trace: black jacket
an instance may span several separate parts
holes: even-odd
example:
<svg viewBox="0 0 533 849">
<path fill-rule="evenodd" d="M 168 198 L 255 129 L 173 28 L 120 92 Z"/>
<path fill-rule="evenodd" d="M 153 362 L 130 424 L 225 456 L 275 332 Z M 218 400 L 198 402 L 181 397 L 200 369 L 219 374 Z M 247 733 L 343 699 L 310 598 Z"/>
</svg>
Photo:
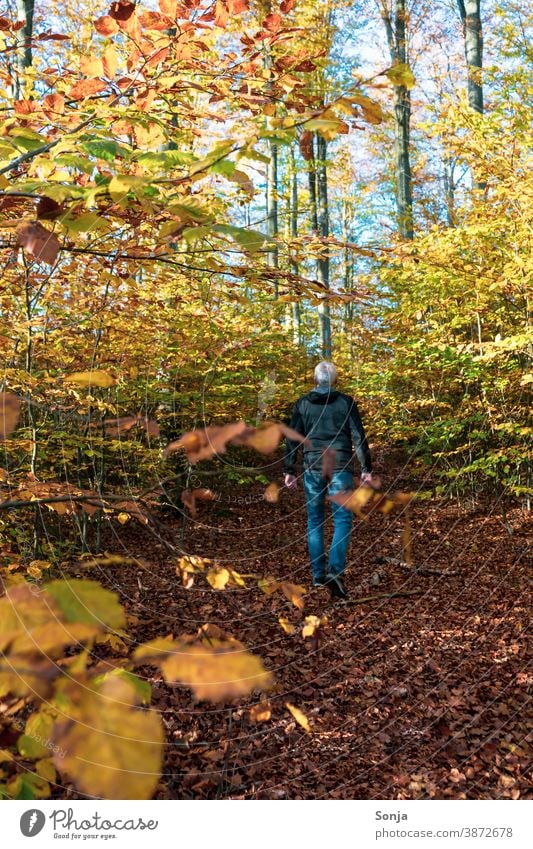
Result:
<svg viewBox="0 0 533 849">
<path fill-rule="evenodd" d="M 304 468 L 320 470 L 323 449 L 332 448 L 336 453 L 335 469 L 353 471 L 353 445 L 363 472 L 371 472 L 372 468 L 370 453 L 364 429 L 356 403 L 352 397 L 335 390 L 327 392 L 312 391 L 298 399 L 294 407 L 290 426 L 299 433 L 309 438 L 313 445 L 312 449 L 304 446 Z M 301 443 L 287 438 L 285 451 L 284 472 L 290 474 L 295 474 L 296 457 Z"/>
</svg>

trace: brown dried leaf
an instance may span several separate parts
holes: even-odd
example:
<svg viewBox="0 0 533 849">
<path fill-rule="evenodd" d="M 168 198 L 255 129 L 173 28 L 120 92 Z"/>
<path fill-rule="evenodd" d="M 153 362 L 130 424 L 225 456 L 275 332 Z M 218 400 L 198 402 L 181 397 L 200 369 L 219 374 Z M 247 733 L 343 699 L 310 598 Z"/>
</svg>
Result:
<svg viewBox="0 0 533 849">
<path fill-rule="evenodd" d="M 282 591 L 286 598 L 290 601 L 299 609 L 303 609 L 304 605 L 303 597 L 306 593 L 305 587 L 285 581 L 280 584 Z"/>
<path fill-rule="evenodd" d="M 36 259 L 49 265 L 54 265 L 60 248 L 60 243 L 56 236 L 37 221 L 23 224 L 17 228 L 18 243 L 25 248 L 28 254 L 35 257 Z"/>
<path fill-rule="evenodd" d="M 0 441 L 4 441 L 15 429 L 19 420 L 20 410 L 20 399 L 16 395 L 9 393 L 0 393 Z"/>
</svg>

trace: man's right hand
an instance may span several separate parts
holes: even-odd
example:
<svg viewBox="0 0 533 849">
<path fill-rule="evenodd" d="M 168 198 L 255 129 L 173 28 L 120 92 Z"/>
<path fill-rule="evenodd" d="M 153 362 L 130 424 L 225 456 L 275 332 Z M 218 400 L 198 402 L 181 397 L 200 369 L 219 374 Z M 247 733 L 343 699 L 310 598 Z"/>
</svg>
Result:
<svg viewBox="0 0 533 849">
<path fill-rule="evenodd" d="M 297 489 L 297 479 L 295 475 L 289 474 L 285 474 L 284 478 L 284 482 L 285 486 L 289 491 L 293 491 Z"/>
</svg>

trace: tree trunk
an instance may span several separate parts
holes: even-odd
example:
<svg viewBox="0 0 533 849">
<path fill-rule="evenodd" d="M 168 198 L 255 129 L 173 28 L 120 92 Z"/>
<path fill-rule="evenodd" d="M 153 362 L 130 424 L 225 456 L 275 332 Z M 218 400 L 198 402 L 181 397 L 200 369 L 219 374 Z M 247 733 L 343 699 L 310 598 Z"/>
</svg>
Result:
<svg viewBox="0 0 533 849">
<path fill-rule="evenodd" d="M 395 140 L 394 144 L 395 160 L 395 193 L 399 234 L 406 239 L 413 239 L 413 219 L 412 178 L 410 160 L 410 128 L 411 106 L 410 91 L 403 85 L 397 85 L 395 89 L 394 113 L 395 119 Z M 381 6 L 381 14 L 385 26 L 392 64 L 408 64 L 407 37 L 407 19 L 406 0 L 394 0 L 394 25 L 392 21 L 392 13 L 384 3 Z"/>
<path fill-rule="evenodd" d="M 32 65 L 32 58 L 31 39 L 33 34 L 34 0 L 16 0 L 17 21 L 24 21 L 24 27 L 17 31 L 16 36 L 16 41 L 21 46 L 15 51 L 13 74 L 13 88 L 15 99 L 22 99 L 24 94 L 24 70 Z"/>
<path fill-rule="evenodd" d="M 267 172 L 266 201 L 267 223 L 267 232 L 269 239 L 267 258 L 268 265 L 273 268 L 278 268 L 279 262 L 278 250 L 275 240 L 278 235 L 278 146 L 270 140 L 269 145 L 269 160 Z M 276 280 L 275 287 L 275 292 L 276 298 L 278 293 L 278 285 Z"/>
<path fill-rule="evenodd" d="M 298 235 L 298 188 L 297 173 L 294 149 L 291 145 L 290 149 L 289 170 L 290 187 L 289 200 L 289 231 L 291 239 L 296 239 Z M 293 301 L 292 306 L 293 340 L 295 344 L 301 344 L 301 324 L 300 305 L 298 301 Z M 289 262 L 292 273 L 298 276 L 299 272 L 299 266 L 291 251 L 289 254 Z"/>
<path fill-rule="evenodd" d="M 468 74 L 468 98 L 471 108 L 481 114 L 484 112 L 482 82 L 481 78 L 483 46 L 482 27 L 480 12 L 480 0 L 457 0 L 463 28 L 465 52 Z"/>
<path fill-rule="evenodd" d="M 329 216 L 327 170 L 327 141 L 317 133 L 316 142 L 317 162 L 316 160 L 317 215 L 318 235 L 325 240 L 329 237 Z M 324 300 L 319 305 L 318 310 L 321 348 L 323 357 L 327 359 L 331 358 L 332 348 L 330 310 L 328 301 Z M 323 285 L 325 289 L 329 290 L 330 277 L 329 250 L 326 246 L 317 261 L 317 280 Z"/>
</svg>

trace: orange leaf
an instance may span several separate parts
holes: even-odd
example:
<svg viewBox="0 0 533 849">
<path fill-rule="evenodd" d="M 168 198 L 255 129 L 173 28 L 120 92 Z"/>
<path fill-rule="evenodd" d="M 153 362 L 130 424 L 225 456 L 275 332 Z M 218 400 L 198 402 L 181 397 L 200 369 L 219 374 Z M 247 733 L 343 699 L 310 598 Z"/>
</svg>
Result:
<svg viewBox="0 0 533 849">
<path fill-rule="evenodd" d="M 267 487 L 264 493 L 264 499 L 269 503 L 277 503 L 279 499 L 280 486 L 275 482 L 271 482 Z"/>
<path fill-rule="evenodd" d="M 97 94 L 106 88 L 106 83 L 98 79 L 86 79 L 80 81 L 74 85 L 68 93 L 68 97 L 75 100 L 83 99 L 83 98 Z"/>
<path fill-rule="evenodd" d="M 279 32 L 281 25 L 281 16 L 276 13 L 272 13 L 266 17 L 262 24 L 263 28 L 270 32 L 275 33 Z"/>
<path fill-rule="evenodd" d="M 165 457 L 183 447 L 190 462 L 194 463 L 200 460 L 209 458 L 220 453 L 225 453 L 228 442 L 249 430 L 248 426 L 243 421 L 221 426 L 213 426 L 189 432 L 167 446 L 164 452 Z"/>
<path fill-rule="evenodd" d="M 258 703 L 254 705 L 250 708 L 249 715 L 250 719 L 254 722 L 268 721 L 270 719 L 272 711 L 271 706 L 269 701 L 265 700 Z"/>
<path fill-rule="evenodd" d="M 104 69 L 102 60 L 99 58 L 94 58 L 90 56 L 82 56 L 80 59 L 80 69 L 83 74 L 88 77 L 99 77 L 103 75 Z"/>
<path fill-rule="evenodd" d="M 216 0 L 215 9 L 215 15 L 214 20 L 215 26 L 225 28 L 229 20 L 229 13 L 228 8 L 224 0 Z"/>
<path fill-rule="evenodd" d="M 43 107 L 48 117 L 51 118 L 55 115 L 62 115 L 65 110 L 65 102 L 63 96 L 59 94 L 49 94 L 44 97 L 43 102 Z"/>
<path fill-rule="evenodd" d="M 107 36 L 113 35 L 119 31 L 119 27 L 115 20 L 109 15 L 105 15 L 96 20 L 94 24 L 96 30 L 100 35 Z"/>
<path fill-rule="evenodd" d="M 374 495 L 374 490 L 369 486 L 364 485 L 360 487 L 355 491 L 351 490 L 342 491 L 328 497 L 329 500 L 355 513 L 359 518 L 368 519 L 368 515 L 363 513 L 361 508 L 365 506 Z"/>
<path fill-rule="evenodd" d="M 114 78 L 117 70 L 118 62 L 116 49 L 113 43 L 109 43 L 104 50 L 103 59 L 103 71 L 108 78 Z"/>
<path fill-rule="evenodd" d="M 177 0 L 159 0 L 159 7 L 162 13 L 163 14 L 168 16 L 175 20 L 177 12 Z"/>
<path fill-rule="evenodd" d="M 13 102 L 15 113 L 19 115 L 26 115 L 31 113 L 35 111 L 37 107 L 34 101 L 26 100 L 17 100 Z"/>
<path fill-rule="evenodd" d="M 281 13 L 286 15 L 287 14 L 291 11 L 294 6 L 295 0 L 283 0 L 280 4 L 280 9 Z"/>
<path fill-rule="evenodd" d="M 139 23 L 142 28 L 151 30 L 160 31 L 168 30 L 172 25 L 172 20 L 156 12 L 148 11 L 144 11 L 139 14 Z"/>
<path fill-rule="evenodd" d="M 279 585 L 287 599 L 293 603 L 298 609 L 303 609 L 304 605 L 303 596 L 307 593 L 303 586 L 284 581 Z"/>
<path fill-rule="evenodd" d="M 54 265 L 60 248 L 60 244 L 56 236 L 37 221 L 20 225 L 17 229 L 18 243 L 24 247 L 28 254 L 35 257 L 36 259 L 49 265 Z"/>
<path fill-rule="evenodd" d="M 0 393 L 0 441 L 4 441 L 15 428 L 18 422 L 20 411 L 20 401 L 17 395 L 7 393 Z"/>
</svg>

